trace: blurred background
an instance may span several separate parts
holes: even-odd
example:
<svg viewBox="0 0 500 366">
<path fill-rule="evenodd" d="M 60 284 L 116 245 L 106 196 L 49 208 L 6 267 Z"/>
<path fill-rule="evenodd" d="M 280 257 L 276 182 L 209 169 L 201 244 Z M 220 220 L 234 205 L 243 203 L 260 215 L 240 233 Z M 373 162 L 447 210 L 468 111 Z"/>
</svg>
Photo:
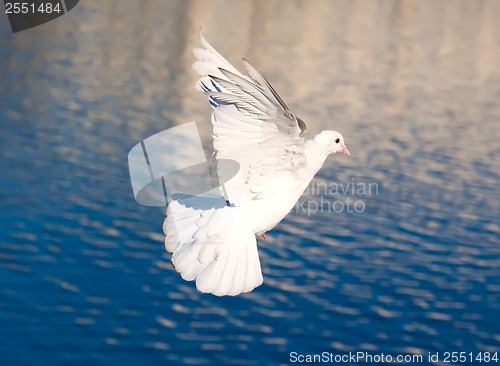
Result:
<svg viewBox="0 0 500 366">
<path fill-rule="evenodd" d="M 364 351 L 389 354 L 458 351 L 499 351 L 500 263 L 500 68 L 500 1 L 454 1 L 225 1 L 83 0 L 70 13 L 32 30 L 11 34 L 5 15 L 0 15 L 0 319 L 0 358 L 3 365 L 99 365 L 208 364 L 269 365 L 290 363 L 289 353 Z M 300 202 L 362 200 L 363 212 L 296 209 L 259 244 L 265 284 L 246 295 L 220 298 L 198 293 L 193 283 L 183 281 L 173 268 L 163 246 L 162 209 L 140 206 L 134 201 L 127 164 L 128 151 L 143 139 L 178 124 L 196 120 L 206 144 L 210 146 L 210 108 L 205 97 L 194 89 L 196 78 L 191 65 L 200 27 L 211 44 L 240 70 L 242 56 L 252 61 L 276 88 L 293 112 L 308 124 L 309 138 L 324 128 L 342 132 L 352 157 L 330 156 L 314 184 L 378 184 L 378 190 L 367 195 L 308 191 Z"/>
</svg>

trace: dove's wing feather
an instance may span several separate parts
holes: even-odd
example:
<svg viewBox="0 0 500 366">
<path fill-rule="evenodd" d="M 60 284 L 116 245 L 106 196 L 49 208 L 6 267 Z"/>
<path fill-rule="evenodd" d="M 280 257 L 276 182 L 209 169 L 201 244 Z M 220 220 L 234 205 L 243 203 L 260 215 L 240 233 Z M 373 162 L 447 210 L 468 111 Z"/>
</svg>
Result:
<svg viewBox="0 0 500 366">
<path fill-rule="evenodd" d="M 212 84 L 211 79 L 206 75 L 213 75 L 224 79 L 224 75 L 220 72 L 219 67 L 242 77 L 245 77 L 209 44 L 200 32 L 200 41 L 202 48 L 193 48 L 193 54 L 197 60 L 193 64 L 193 70 L 202 76 L 196 83 L 196 89 L 202 91 L 207 91 L 207 89 L 211 91 L 217 91 L 216 87 Z"/>
</svg>

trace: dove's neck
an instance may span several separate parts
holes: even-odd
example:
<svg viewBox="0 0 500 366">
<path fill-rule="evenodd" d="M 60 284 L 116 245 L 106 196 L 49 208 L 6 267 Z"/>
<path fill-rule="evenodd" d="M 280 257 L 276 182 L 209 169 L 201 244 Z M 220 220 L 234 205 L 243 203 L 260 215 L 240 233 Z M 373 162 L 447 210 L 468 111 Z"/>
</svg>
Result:
<svg viewBox="0 0 500 366">
<path fill-rule="evenodd" d="M 311 139 L 306 141 L 304 148 L 305 148 L 305 153 L 309 166 L 309 171 L 311 175 L 311 180 L 316 173 L 320 170 L 329 154 L 327 147 L 322 144 L 318 143 L 315 139 Z"/>
</svg>

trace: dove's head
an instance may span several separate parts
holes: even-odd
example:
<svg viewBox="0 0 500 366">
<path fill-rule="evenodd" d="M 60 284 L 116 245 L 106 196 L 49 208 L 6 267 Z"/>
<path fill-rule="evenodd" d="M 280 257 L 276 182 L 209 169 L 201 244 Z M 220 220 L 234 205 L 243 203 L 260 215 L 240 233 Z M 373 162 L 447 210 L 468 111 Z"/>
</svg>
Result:
<svg viewBox="0 0 500 366">
<path fill-rule="evenodd" d="M 350 155 L 350 153 L 344 142 L 344 138 L 339 132 L 327 130 L 320 133 L 315 137 L 314 141 L 326 149 L 327 154 L 334 154 L 338 152 L 342 152 L 346 155 Z"/>
</svg>

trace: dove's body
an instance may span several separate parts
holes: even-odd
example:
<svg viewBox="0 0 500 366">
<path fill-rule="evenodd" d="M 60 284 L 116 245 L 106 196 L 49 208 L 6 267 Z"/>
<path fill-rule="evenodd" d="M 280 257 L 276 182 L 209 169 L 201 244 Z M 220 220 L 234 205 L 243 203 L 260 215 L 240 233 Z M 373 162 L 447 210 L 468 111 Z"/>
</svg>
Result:
<svg viewBox="0 0 500 366">
<path fill-rule="evenodd" d="M 185 280 L 196 280 L 198 290 L 219 295 L 234 295 L 251 290 L 262 283 L 262 277 L 255 236 L 270 230 L 290 212 L 329 154 L 339 151 L 349 154 L 340 133 L 333 131 L 324 131 L 311 140 L 306 142 L 302 136 L 306 125 L 294 116 L 269 83 L 248 61 L 244 60 L 249 76 L 243 75 L 209 45 L 204 38 L 200 37 L 204 48 L 193 50 L 197 60 L 192 66 L 200 76 L 196 87 L 208 94 L 210 103 L 214 109 L 212 116 L 214 147 L 218 164 L 218 174 L 221 181 L 228 181 L 223 176 L 227 173 L 221 163 L 225 160 L 236 161 L 239 165 L 239 184 L 228 184 L 213 191 L 212 205 L 203 208 L 196 203 L 197 197 L 182 201 L 173 201 L 169 204 L 164 225 L 166 249 L 173 253 L 172 261 L 176 269 Z"/>
<path fill-rule="evenodd" d="M 270 184 L 266 192 L 266 198 L 259 200 L 251 200 L 244 208 L 248 208 L 248 216 L 252 226 L 252 230 L 255 234 L 259 235 L 268 231 L 275 227 L 282 219 L 288 215 L 304 192 L 315 175 L 325 161 L 327 154 L 320 154 L 314 147 L 312 140 L 306 142 L 305 147 L 305 153 L 308 164 L 294 173 L 280 179 L 279 184 L 276 179 L 276 184 Z"/>
</svg>

